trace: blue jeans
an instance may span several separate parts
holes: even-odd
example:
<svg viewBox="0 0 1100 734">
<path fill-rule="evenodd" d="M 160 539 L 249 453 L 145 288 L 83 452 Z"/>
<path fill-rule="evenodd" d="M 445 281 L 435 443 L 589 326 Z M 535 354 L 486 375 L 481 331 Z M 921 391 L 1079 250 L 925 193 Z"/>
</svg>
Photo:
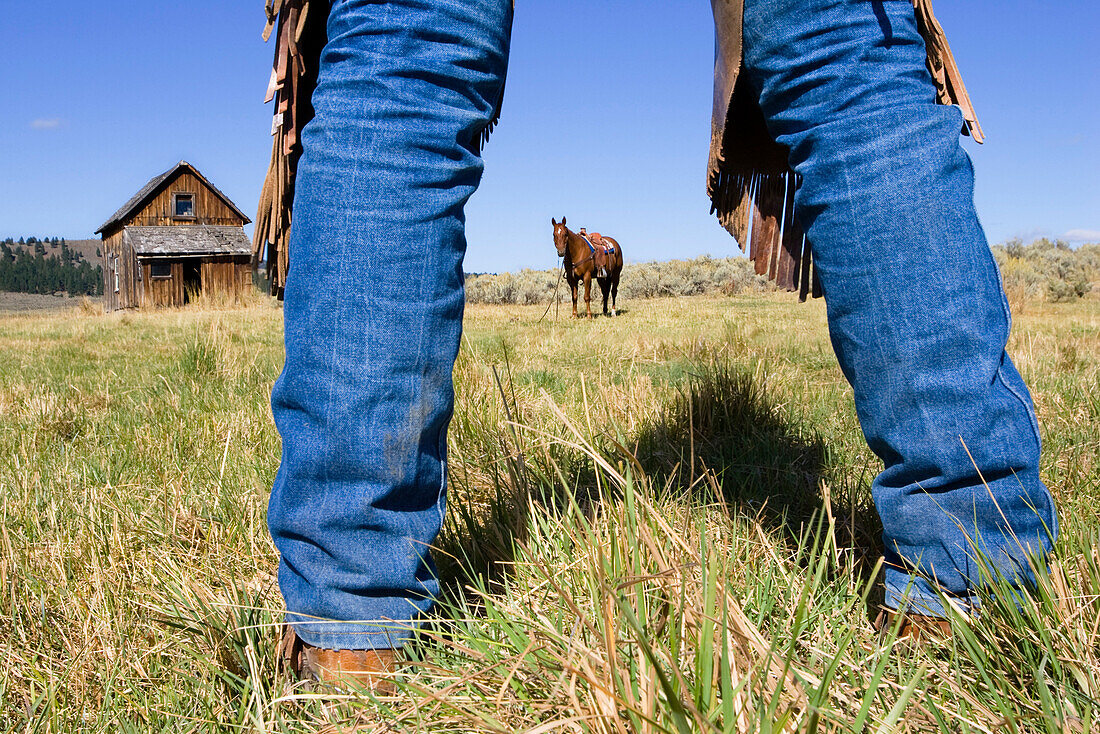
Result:
<svg viewBox="0 0 1100 734">
<path fill-rule="evenodd" d="M 973 169 L 958 141 L 963 122 L 958 108 L 937 106 L 910 0 L 745 0 L 744 71 L 757 90 L 770 131 L 790 149 L 789 162 L 803 179 L 795 200 L 823 286 L 833 347 L 852 389 L 865 440 L 886 466 L 873 482 L 873 498 L 884 525 L 886 605 L 943 613 L 935 588 L 970 608 L 984 579 L 974 554 L 979 549 L 993 573 L 1017 585 L 1033 582 L 1029 555 L 1043 561 L 1058 530 L 1053 499 L 1039 477 L 1040 440 L 1034 410 L 1026 387 L 1005 350 L 1011 319 L 999 275 L 973 205 Z"/>
<path fill-rule="evenodd" d="M 281 556 L 279 578 L 290 621 L 306 643 L 331 648 L 391 647 L 402 644 L 439 589 L 428 549 L 440 529 L 445 507 L 446 431 L 453 405 L 451 374 L 459 343 L 463 306 L 463 205 L 479 183 L 482 168 L 475 142 L 491 116 L 506 68 L 512 0 L 335 1 L 314 100 L 317 116 L 304 130 L 292 229 L 293 262 L 285 294 L 286 365 L 272 393 L 273 412 L 283 440 L 283 458 L 270 501 L 269 526 Z M 1055 531 L 1054 505 L 1038 477 L 1038 434 L 1027 391 L 1004 351 L 1009 319 L 997 272 L 973 209 L 971 167 L 957 140 L 962 121 L 956 110 L 936 107 L 909 1 L 746 0 L 746 72 L 759 89 L 766 116 L 804 180 L 798 197 L 826 293 L 833 344 L 854 392 L 866 439 L 887 466 L 873 487 L 886 530 L 888 605 L 899 606 L 905 591 L 917 603 L 939 610 L 932 583 L 968 603 L 979 584 L 967 537 L 974 538 L 1008 577 L 1027 582 L 1024 548 L 1042 555 Z"/>
<path fill-rule="evenodd" d="M 333 3 L 314 101 L 316 116 L 305 128 L 295 196 L 291 251 L 294 257 L 285 292 L 286 364 L 272 395 L 273 413 L 283 440 L 282 460 L 270 501 L 267 521 L 281 556 L 279 579 L 290 621 L 304 642 L 325 648 L 356 649 L 398 646 L 411 634 L 411 621 L 429 608 L 438 586 L 429 550 L 445 513 L 446 433 L 453 406 L 452 369 L 459 345 L 463 311 L 464 204 L 479 184 L 483 168 L 476 146 L 499 98 L 506 65 L 513 0 L 339 0 Z"/>
</svg>

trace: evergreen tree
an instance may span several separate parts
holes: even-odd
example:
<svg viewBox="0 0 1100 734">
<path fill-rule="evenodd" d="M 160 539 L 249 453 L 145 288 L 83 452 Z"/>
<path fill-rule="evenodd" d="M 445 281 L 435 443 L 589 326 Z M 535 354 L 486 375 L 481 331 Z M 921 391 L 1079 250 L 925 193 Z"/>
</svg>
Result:
<svg viewBox="0 0 1100 734">
<path fill-rule="evenodd" d="M 59 257 L 47 256 L 43 244 L 54 240 L 34 240 L 34 253 L 25 247 L 16 249 L 0 242 L 0 290 L 44 294 L 64 292 L 74 295 L 103 295 L 103 272 L 100 266 L 93 267 L 66 246 Z"/>
</svg>

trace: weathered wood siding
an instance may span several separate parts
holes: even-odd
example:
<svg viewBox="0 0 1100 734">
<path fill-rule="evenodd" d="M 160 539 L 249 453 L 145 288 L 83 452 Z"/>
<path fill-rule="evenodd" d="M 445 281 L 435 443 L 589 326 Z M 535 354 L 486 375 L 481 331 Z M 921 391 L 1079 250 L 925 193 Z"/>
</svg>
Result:
<svg viewBox="0 0 1100 734">
<path fill-rule="evenodd" d="M 133 214 L 103 230 L 104 302 L 107 311 L 130 308 L 183 306 L 186 300 L 184 261 L 199 265 L 199 289 L 208 295 L 229 294 L 235 299 L 247 288 L 251 287 L 251 262 L 249 256 L 204 256 L 200 258 L 164 256 L 154 258 L 144 257 L 139 261 L 132 249 L 123 242 L 123 228 L 129 226 L 187 226 L 200 224 L 243 227 L 248 221 L 197 175 L 182 167 L 157 187 L 157 194 Z M 173 197 L 177 192 L 193 195 L 193 217 L 175 217 Z M 171 278 L 151 279 L 151 263 L 152 259 L 171 262 Z"/>
<path fill-rule="evenodd" d="M 144 287 L 144 299 L 140 306 L 148 308 L 167 307 L 178 307 L 184 305 L 184 280 L 183 263 L 180 259 L 171 263 L 171 277 L 152 279 L 151 274 L 151 263 L 147 261 L 142 263 Z"/>
<path fill-rule="evenodd" d="M 107 312 L 113 311 L 119 308 L 118 301 L 118 295 L 115 290 L 116 251 L 112 245 L 116 237 L 104 236 L 101 250 L 104 281 L 104 307 Z"/>
<path fill-rule="evenodd" d="M 189 262 L 198 261 L 201 294 L 215 298 L 229 297 L 235 300 L 240 298 L 244 291 L 251 286 L 251 262 L 249 256 L 213 256 L 198 258 L 188 258 Z M 171 278 L 152 278 L 152 259 L 140 260 L 141 281 L 138 285 L 142 296 L 135 302 L 136 306 L 145 308 L 180 307 L 187 302 L 184 259 L 160 257 L 154 259 L 158 262 L 171 261 Z"/>
<path fill-rule="evenodd" d="M 233 256 L 216 257 L 204 258 L 201 265 L 201 279 L 203 292 L 208 295 L 223 294 L 231 295 L 235 300 L 247 288 L 251 286 L 251 262 L 249 257 Z"/>
<path fill-rule="evenodd" d="M 126 226 L 153 226 L 186 225 L 201 223 L 212 225 L 244 226 L 245 220 L 230 207 L 200 179 L 185 171 L 180 171 L 164 185 L 163 189 L 146 205 L 123 223 Z M 174 216 L 173 197 L 174 193 L 191 193 L 194 197 L 194 218 L 179 218 Z"/>
<path fill-rule="evenodd" d="M 133 252 L 124 244 L 121 229 L 114 229 L 109 236 L 105 235 L 103 242 L 104 294 L 106 311 L 111 311 L 123 308 L 130 308 L 138 306 L 140 302 L 140 285 L 137 281 L 137 267 Z M 116 293 L 116 281 L 118 286 Z"/>
</svg>

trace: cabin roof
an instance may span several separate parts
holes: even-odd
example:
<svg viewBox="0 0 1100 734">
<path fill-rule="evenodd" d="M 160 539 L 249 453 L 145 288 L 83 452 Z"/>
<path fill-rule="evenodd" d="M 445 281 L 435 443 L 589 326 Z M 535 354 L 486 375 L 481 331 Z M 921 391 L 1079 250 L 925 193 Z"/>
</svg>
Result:
<svg viewBox="0 0 1100 734">
<path fill-rule="evenodd" d="M 129 200 L 94 232 L 99 235 L 110 226 L 119 222 L 127 217 L 140 207 L 156 196 L 165 182 L 169 180 L 180 169 L 187 169 L 220 198 L 237 214 L 243 219 L 245 224 L 251 221 L 227 196 L 211 183 L 193 166 L 187 162 L 181 160 L 178 164 L 151 179 Z"/>
<path fill-rule="evenodd" d="M 251 242 L 241 226 L 191 225 L 147 226 L 128 226 L 123 229 L 123 241 L 130 246 L 137 257 L 162 256 L 233 255 L 252 255 Z"/>
</svg>

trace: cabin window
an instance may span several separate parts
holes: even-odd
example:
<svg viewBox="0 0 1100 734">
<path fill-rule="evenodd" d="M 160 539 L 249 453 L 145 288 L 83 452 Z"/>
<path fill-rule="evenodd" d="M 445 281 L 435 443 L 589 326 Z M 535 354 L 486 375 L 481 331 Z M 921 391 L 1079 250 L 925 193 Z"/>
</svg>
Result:
<svg viewBox="0 0 1100 734">
<path fill-rule="evenodd" d="M 173 216 L 177 218 L 195 218 L 194 199 L 194 195 L 189 193 L 173 193 Z"/>
<path fill-rule="evenodd" d="M 168 279 L 172 277 L 171 268 L 171 263 L 167 262 L 153 262 L 150 266 L 150 279 Z"/>
</svg>

